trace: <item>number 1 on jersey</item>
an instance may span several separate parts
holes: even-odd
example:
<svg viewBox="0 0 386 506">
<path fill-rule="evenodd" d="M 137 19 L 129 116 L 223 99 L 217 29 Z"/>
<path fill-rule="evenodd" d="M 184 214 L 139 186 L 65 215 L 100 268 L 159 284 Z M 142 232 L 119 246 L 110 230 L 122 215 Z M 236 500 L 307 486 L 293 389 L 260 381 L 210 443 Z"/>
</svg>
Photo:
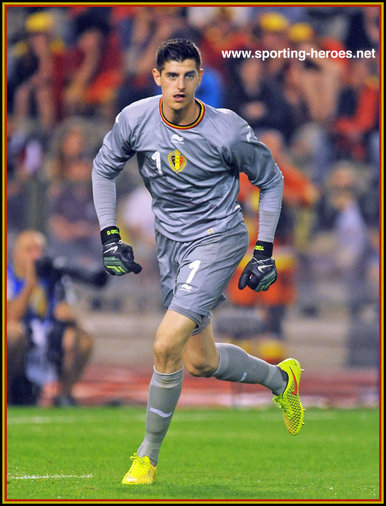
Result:
<svg viewBox="0 0 386 506">
<path fill-rule="evenodd" d="M 153 161 L 154 159 L 155 161 L 157 170 L 160 175 L 162 175 L 161 160 L 160 152 L 159 151 L 155 151 L 151 157 Z"/>
</svg>

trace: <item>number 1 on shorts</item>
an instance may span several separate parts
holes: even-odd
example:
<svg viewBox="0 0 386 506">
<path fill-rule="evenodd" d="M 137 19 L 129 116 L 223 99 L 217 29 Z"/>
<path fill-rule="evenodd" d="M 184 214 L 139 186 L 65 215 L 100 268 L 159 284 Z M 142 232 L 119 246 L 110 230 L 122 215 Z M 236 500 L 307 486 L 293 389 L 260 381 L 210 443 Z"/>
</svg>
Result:
<svg viewBox="0 0 386 506">
<path fill-rule="evenodd" d="M 192 281 L 201 263 L 201 261 L 199 260 L 195 260 L 189 264 L 189 268 L 191 269 L 191 272 L 188 277 L 186 281 L 186 284 L 190 284 Z"/>
</svg>

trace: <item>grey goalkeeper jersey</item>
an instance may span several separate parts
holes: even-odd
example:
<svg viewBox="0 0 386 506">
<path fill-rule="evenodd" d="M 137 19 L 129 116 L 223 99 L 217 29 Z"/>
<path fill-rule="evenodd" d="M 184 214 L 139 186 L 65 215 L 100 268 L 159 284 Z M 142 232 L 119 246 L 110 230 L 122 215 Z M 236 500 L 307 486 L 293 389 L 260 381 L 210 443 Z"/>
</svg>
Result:
<svg viewBox="0 0 386 506">
<path fill-rule="evenodd" d="M 201 106 L 201 113 L 195 122 L 186 126 L 177 126 L 169 123 L 162 113 L 162 96 L 154 96 L 129 105 L 119 113 L 111 130 L 105 137 L 102 146 L 94 160 L 92 177 L 94 202 L 101 229 L 116 225 L 116 197 L 115 178 L 125 166 L 126 161 L 136 154 L 140 173 L 152 197 L 152 207 L 155 217 L 155 229 L 167 238 L 179 241 L 191 241 L 214 233 L 223 232 L 236 226 L 243 218 L 237 199 L 239 188 L 239 171 L 245 172 L 251 183 L 260 188 L 259 219 L 259 240 L 272 242 L 280 212 L 283 186 L 283 177 L 268 148 L 257 140 L 250 126 L 235 113 L 227 109 L 217 109 L 197 101 Z"/>
</svg>

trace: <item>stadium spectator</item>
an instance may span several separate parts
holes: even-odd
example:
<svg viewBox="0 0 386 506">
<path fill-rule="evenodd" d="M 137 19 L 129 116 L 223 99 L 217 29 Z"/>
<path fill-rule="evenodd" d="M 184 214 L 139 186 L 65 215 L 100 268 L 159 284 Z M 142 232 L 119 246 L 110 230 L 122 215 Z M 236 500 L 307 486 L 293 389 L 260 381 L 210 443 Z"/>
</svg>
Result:
<svg viewBox="0 0 386 506">
<path fill-rule="evenodd" d="M 370 134 L 368 146 L 369 150 L 369 159 L 372 185 L 377 186 L 379 185 L 379 176 L 380 170 L 379 172 L 380 146 L 380 140 L 379 123 L 376 129 Z"/>
<path fill-rule="evenodd" d="M 266 7 L 258 6 L 252 7 L 252 17 L 255 19 L 260 17 L 264 14 L 271 13 L 277 13 L 284 17 L 288 22 L 293 23 L 305 21 L 308 20 L 307 7 L 298 5 L 299 6 L 275 6 L 271 5 Z"/>
<path fill-rule="evenodd" d="M 339 93 L 346 63 L 344 59 L 334 58 L 319 58 L 313 55 L 312 51 L 340 51 L 345 49 L 343 45 L 340 41 L 326 38 L 320 40 L 314 35 L 304 33 L 304 37 L 300 37 L 298 32 L 293 31 L 292 35 L 291 48 L 299 51 L 303 51 L 311 56 L 307 56 L 304 60 L 296 59 L 290 59 L 290 69 L 293 86 L 297 86 L 299 96 L 303 97 L 307 110 L 308 117 L 311 122 L 316 122 L 322 126 L 327 127 L 334 116 Z"/>
<path fill-rule="evenodd" d="M 64 257 L 75 263 L 86 266 L 98 262 L 97 244 L 98 225 L 93 204 L 90 179 L 93 154 L 86 152 L 81 152 L 67 158 L 65 179 L 63 183 L 57 187 L 55 194 L 51 195 L 49 217 L 49 233 L 50 246 L 54 253 Z"/>
<path fill-rule="evenodd" d="M 8 404 L 34 404 L 38 402 L 41 391 L 47 382 L 58 381 L 58 393 L 54 400 L 55 405 L 61 406 L 74 405 L 73 388 L 81 375 L 92 351 L 92 339 L 79 322 L 72 306 L 66 301 L 64 289 L 60 279 L 54 277 L 52 270 L 43 269 L 41 261 L 45 252 L 46 241 L 44 236 L 36 230 L 25 230 L 17 236 L 13 246 L 11 261 L 7 267 L 7 398 Z"/>
<path fill-rule="evenodd" d="M 51 183 L 50 194 L 57 183 L 62 183 L 66 180 L 68 163 L 87 152 L 91 153 L 95 153 L 98 145 L 103 137 L 102 129 L 105 127 L 105 122 L 101 120 L 96 124 L 91 123 L 81 116 L 73 116 L 62 121 L 55 129 L 52 133 L 46 152 L 44 163 L 44 178 Z"/>
<path fill-rule="evenodd" d="M 111 29 L 110 18 L 110 9 L 105 7 L 88 7 L 76 12 L 72 21 L 74 28 L 76 40 L 75 45 L 66 53 L 66 60 L 67 80 L 63 98 L 66 116 L 80 114 L 92 114 L 95 108 L 113 97 L 122 80 L 122 64 L 120 47 L 117 33 Z"/>
<path fill-rule="evenodd" d="M 358 50 L 370 49 L 376 49 L 378 52 L 379 42 L 379 15 L 380 11 L 379 6 L 367 6 L 361 6 L 354 10 L 349 16 L 349 20 L 344 41 L 346 48 L 354 52 Z"/>
<path fill-rule="evenodd" d="M 371 133 L 377 130 L 379 113 L 379 89 L 378 78 L 370 73 L 369 64 L 368 60 L 364 59 L 355 59 L 350 61 L 347 71 L 347 81 L 341 90 L 337 102 L 337 109 L 335 118 L 331 129 L 334 136 L 336 152 L 336 158 L 345 158 L 349 155 L 358 160 L 368 159 L 370 152 L 369 139 Z"/>
<path fill-rule="evenodd" d="M 359 204 L 360 183 L 361 179 L 357 174 L 351 163 L 341 163 L 333 169 L 327 183 L 329 200 L 332 206 L 337 212 L 333 229 L 335 236 L 336 246 L 334 255 L 337 269 L 342 275 L 345 280 L 351 313 L 355 314 L 358 310 L 361 298 L 365 292 L 363 280 L 354 275 L 359 269 L 366 271 L 366 252 L 368 248 L 368 236 L 365 222 Z"/>
<path fill-rule="evenodd" d="M 22 131 L 18 130 L 12 115 L 7 115 L 7 229 L 8 239 L 12 241 L 15 233 L 19 232 L 28 225 L 31 226 L 36 226 L 35 219 L 39 220 L 37 209 L 34 209 L 35 214 L 31 215 L 29 207 L 39 191 L 38 186 L 43 177 L 42 168 L 44 153 L 42 138 L 40 134 L 34 129 Z"/>
<path fill-rule="evenodd" d="M 337 103 L 346 69 L 346 64 L 343 59 L 313 58 L 308 56 L 304 59 L 291 59 L 284 75 L 284 93 L 292 108 L 294 129 L 290 148 L 298 166 L 302 168 L 311 178 L 313 182 L 322 188 L 328 175 L 331 164 L 335 159 L 334 142 L 330 135 L 330 127 L 334 119 L 336 112 Z M 326 39 L 320 40 L 310 24 L 306 23 L 296 23 L 289 28 L 290 49 L 308 52 L 312 50 L 344 50 L 343 46 L 336 40 Z"/>
<path fill-rule="evenodd" d="M 197 9 L 194 7 L 187 7 L 187 18 L 190 25 L 202 31 L 207 24 L 214 22 L 219 13 L 219 10 L 217 6 L 204 6 Z M 235 25 L 239 27 L 246 27 L 253 16 L 253 7 L 246 7 L 226 6 L 226 8 Z"/>
<path fill-rule="evenodd" d="M 284 136 L 288 140 L 293 132 L 293 125 L 291 108 L 275 81 L 266 77 L 266 69 L 265 64 L 259 59 L 246 59 L 240 62 L 239 66 L 228 83 L 228 90 L 225 101 L 226 107 L 234 109 L 236 112 L 247 120 L 251 126 L 258 134 L 260 130 L 269 129 L 274 129 L 280 131 Z"/>
<path fill-rule="evenodd" d="M 64 56 L 64 45 L 62 40 L 55 37 L 54 32 L 55 17 L 48 11 L 33 13 L 26 19 L 25 26 L 26 35 L 24 40 L 17 43 L 13 50 L 17 55 L 13 64 L 12 71 L 8 79 L 8 92 L 7 96 L 9 109 L 13 113 L 18 130 L 24 131 L 29 121 L 36 119 L 43 132 L 48 135 L 55 124 L 60 118 L 61 104 L 61 93 L 63 88 L 65 75 Z"/>
<path fill-rule="evenodd" d="M 371 239 L 360 204 L 360 196 L 367 177 L 355 167 L 352 161 L 338 161 L 332 168 L 329 176 L 326 181 L 324 195 L 320 202 L 317 226 L 324 231 L 323 238 L 315 242 L 313 255 L 315 255 L 314 262 L 328 273 L 341 281 L 345 293 L 345 297 L 350 315 L 354 316 L 360 309 L 361 305 L 368 297 L 368 285 L 367 274 L 370 260 L 372 264 L 373 255 L 368 255 Z M 356 275 L 361 271 L 361 276 Z"/>
<path fill-rule="evenodd" d="M 248 32 L 236 23 L 234 18 L 235 12 L 231 8 L 225 7 L 218 7 L 216 16 L 211 18 L 201 29 L 202 37 L 200 41 L 205 62 L 205 66 L 209 66 L 219 72 L 225 84 L 232 75 L 234 62 L 230 59 L 226 59 L 221 56 L 223 50 L 231 50 L 246 49 L 251 46 L 252 40 Z"/>
<path fill-rule="evenodd" d="M 277 51 L 282 50 L 289 47 L 288 38 L 289 21 L 281 12 L 269 11 L 267 12 L 259 12 L 252 25 L 252 33 L 254 37 L 255 44 L 260 50 Z M 281 86 L 288 63 L 287 59 L 283 58 L 269 58 L 265 63 L 265 77 L 275 81 L 276 86 Z"/>
<path fill-rule="evenodd" d="M 154 51 L 158 40 L 162 35 L 163 32 L 171 33 L 173 26 L 169 24 L 161 24 L 157 22 L 157 10 L 153 7 L 145 7 L 136 9 L 135 15 L 121 21 L 119 30 L 121 43 L 124 56 L 124 78 L 122 84 L 119 88 L 117 93 L 116 108 L 120 110 L 134 101 L 139 100 L 155 93 L 156 87 L 150 75 L 151 63 L 151 55 Z"/>
</svg>

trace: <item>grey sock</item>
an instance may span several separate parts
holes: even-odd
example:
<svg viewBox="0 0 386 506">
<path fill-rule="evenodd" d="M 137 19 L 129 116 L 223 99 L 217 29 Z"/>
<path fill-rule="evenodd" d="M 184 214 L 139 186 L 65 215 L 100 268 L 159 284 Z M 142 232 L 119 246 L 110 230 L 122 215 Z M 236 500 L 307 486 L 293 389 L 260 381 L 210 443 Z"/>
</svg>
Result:
<svg viewBox="0 0 386 506">
<path fill-rule="evenodd" d="M 149 388 L 145 430 L 145 437 L 137 452 L 140 457 L 148 456 L 153 465 L 157 464 L 161 444 L 166 434 L 181 392 L 183 376 L 183 369 L 170 374 L 159 373 L 154 369 Z"/>
<path fill-rule="evenodd" d="M 219 352 L 220 358 L 218 367 L 213 376 L 221 380 L 253 384 L 262 384 L 271 390 L 274 395 L 280 395 L 285 390 L 287 383 L 282 374 L 281 369 L 247 353 L 241 348 L 232 344 L 226 343 L 215 343 Z"/>
</svg>

